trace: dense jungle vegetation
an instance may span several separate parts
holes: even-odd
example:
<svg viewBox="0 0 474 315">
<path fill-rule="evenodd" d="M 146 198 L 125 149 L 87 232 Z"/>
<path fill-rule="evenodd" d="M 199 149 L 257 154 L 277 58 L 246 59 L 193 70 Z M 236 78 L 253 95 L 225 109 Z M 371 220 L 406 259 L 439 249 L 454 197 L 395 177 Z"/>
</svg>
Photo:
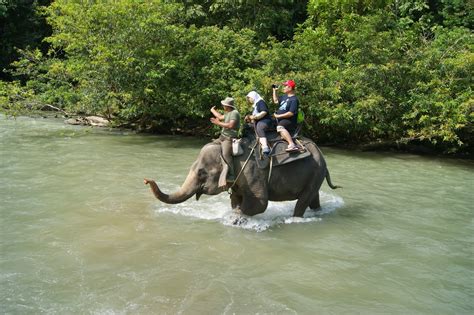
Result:
<svg viewBox="0 0 474 315">
<path fill-rule="evenodd" d="M 242 114 L 250 110 L 244 96 L 254 88 L 270 103 L 271 83 L 289 79 L 295 79 L 302 109 L 306 112 L 305 134 L 322 144 L 360 144 L 373 142 L 421 144 L 445 153 L 472 154 L 474 110 L 472 76 L 474 63 L 473 40 L 474 2 L 467 0 L 217 0 L 188 1 L 88 0 L 0 0 L 1 59 L 0 108 L 10 116 L 48 103 L 71 113 L 103 115 L 117 125 L 126 125 L 137 129 L 164 132 L 191 130 L 205 135 L 217 131 L 209 126 L 210 107 L 229 95 L 235 97 Z"/>
</svg>

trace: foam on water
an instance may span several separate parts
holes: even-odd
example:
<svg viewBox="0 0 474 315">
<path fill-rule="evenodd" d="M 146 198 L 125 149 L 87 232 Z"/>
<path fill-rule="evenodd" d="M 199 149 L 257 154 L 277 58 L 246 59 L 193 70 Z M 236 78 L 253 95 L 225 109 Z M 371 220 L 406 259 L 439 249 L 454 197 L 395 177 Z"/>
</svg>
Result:
<svg viewBox="0 0 474 315">
<path fill-rule="evenodd" d="M 264 213 L 250 217 L 236 214 L 231 208 L 230 201 L 226 195 L 222 195 L 200 199 L 202 201 L 189 200 L 181 204 L 171 205 L 160 203 L 156 205 L 154 210 L 157 215 L 164 213 L 171 213 L 184 216 L 213 221 L 217 221 L 225 225 L 260 232 L 281 224 L 288 224 L 317 222 L 322 220 L 322 215 L 330 213 L 343 206 L 344 204 L 343 198 L 334 194 L 320 191 L 321 210 L 315 211 L 307 209 L 303 218 L 296 218 L 292 216 L 296 201 L 280 202 L 269 202 L 268 208 Z"/>
</svg>

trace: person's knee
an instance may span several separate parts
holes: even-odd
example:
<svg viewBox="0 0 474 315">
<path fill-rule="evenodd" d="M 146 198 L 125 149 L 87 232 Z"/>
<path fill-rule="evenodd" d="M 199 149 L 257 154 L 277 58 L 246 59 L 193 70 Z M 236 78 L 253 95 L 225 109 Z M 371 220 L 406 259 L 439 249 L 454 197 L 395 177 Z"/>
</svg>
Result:
<svg viewBox="0 0 474 315">
<path fill-rule="evenodd" d="M 277 128 L 277 132 L 281 133 L 282 132 L 286 131 L 286 128 L 284 126 L 278 125 Z"/>
</svg>

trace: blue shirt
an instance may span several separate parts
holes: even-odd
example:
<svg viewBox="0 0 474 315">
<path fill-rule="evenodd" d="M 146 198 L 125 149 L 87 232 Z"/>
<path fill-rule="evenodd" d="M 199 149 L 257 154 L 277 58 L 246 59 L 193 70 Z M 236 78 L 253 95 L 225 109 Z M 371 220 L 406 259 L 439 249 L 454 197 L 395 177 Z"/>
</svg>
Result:
<svg viewBox="0 0 474 315">
<path fill-rule="evenodd" d="M 260 121 L 263 120 L 267 119 L 270 120 L 271 118 L 269 110 L 264 100 L 261 100 L 257 102 L 257 103 L 252 114 L 255 115 L 256 115 L 261 112 L 264 111 L 267 113 L 265 116 L 260 119 Z"/>
<path fill-rule="evenodd" d="M 279 108 L 276 113 L 277 114 L 283 114 L 288 112 L 292 112 L 294 115 L 290 118 L 285 118 L 290 120 L 293 124 L 297 125 L 297 117 L 299 104 L 299 100 L 298 99 L 295 95 L 291 96 L 284 95 L 279 98 L 279 104 L 280 104 Z"/>
</svg>

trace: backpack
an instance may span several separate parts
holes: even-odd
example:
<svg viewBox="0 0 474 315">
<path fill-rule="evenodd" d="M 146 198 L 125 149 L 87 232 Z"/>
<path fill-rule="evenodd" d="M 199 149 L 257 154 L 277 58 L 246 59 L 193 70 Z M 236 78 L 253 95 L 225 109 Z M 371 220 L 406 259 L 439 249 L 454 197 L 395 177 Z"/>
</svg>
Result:
<svg viewBox="0 0 474 315">
<path fill-rule="evenodd" d="M 303 123 L 305 119 L 305 115 L 303 111 L 302 110 L 298 110 L 297 119 L 297 124 L 299 124 Z"/>
</svg>

